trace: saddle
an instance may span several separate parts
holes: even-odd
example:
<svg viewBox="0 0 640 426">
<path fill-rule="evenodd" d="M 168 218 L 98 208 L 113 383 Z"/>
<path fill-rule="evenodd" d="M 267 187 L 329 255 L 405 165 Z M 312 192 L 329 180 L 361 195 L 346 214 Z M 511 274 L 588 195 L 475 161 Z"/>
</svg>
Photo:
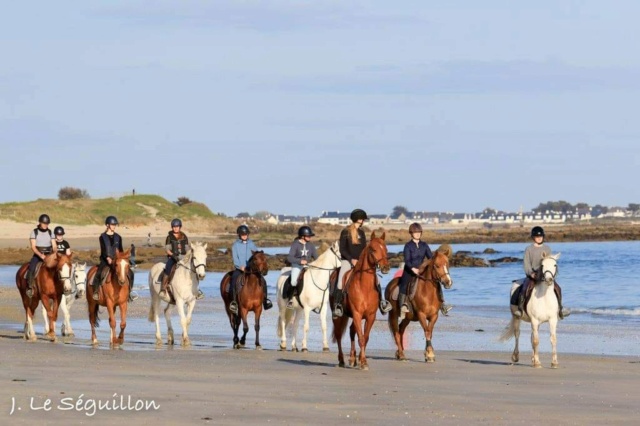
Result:
<svg viewBox="0 0 640 426">
<path fill-rule="evenodd" d="M 225 274 L 223 280 L 226 280 L 224 291 L 225 293 L 229 293 L 231 289 L 231 285 L 235 285 L 235 294 L 238 295 L 240 290 L 244 286 L 245 282 L 245 274 L 243 273 L 239 275 L 235 283 L 231 283 L 231 279 L 232 277 L 233 271 L 230 271 Z"/>
<path fill-rule="evenodd" d="M 413 314 L 414 311 L 413 306 L 413 302 L 417 288 L 417 284 L 420 277 L 414 277 L 409 281 L 408 285 L 407 298 L 406 302 L 409 309 L 409 314 Z M 392 291 L 390 296 L 392 300 L 397 301 L 398 299 L 400 289 L 398 285 Z M 436 285 L 440 285 L 439 283 Z"/>
<path fill-rule="evenodd" d="M 299 298 L 301 293 L 303 289 L 304 281 L 303 277 L 307 270 L 307 268 L 303 268 L 298 277 L 296 286 L 291 286 L 291 275 L 287 278 L 284 284 L 282 294 L 283 299 L 290 299 L 293 297 L 295 297 L 299 305 L 303 306 Z"/>
<path fill-rule="evenodd" d="M 43 264 L 43 262 L 38 262 L 36 265 L 34 272 L 34 278 L 37 277 L 38 274 Z M 28 280 L 29 274 L 29 269 L 28 267 L 25 271 L 24 275 L 24 279 L 27 280 Z"/>
<path fill-rule="evenodd" d="M 524 303 L 525 314 L 526 312 L 526 308 L 528 303 L 531 298 L 533 292 L 532 290 L 535 285 L 530 278 L 526 277 L 526 278 L 519 280 L 514 280 L 514 283 L 518 283 L 519 287 L 515 290 L 511 297 L 510 301 L 511 305 L 517 306 L 519 301 L 520 294 L 530 285 L 530 290 L 525 294 Z"/>
</svg>

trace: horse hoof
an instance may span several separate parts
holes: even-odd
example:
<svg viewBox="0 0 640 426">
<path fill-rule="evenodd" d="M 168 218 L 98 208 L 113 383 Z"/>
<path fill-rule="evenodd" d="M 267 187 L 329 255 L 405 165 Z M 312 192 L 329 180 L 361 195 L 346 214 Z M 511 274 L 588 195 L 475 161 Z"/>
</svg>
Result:
<svg viewBox="0 0 640 426">
<path fill-rule="evenodd" d="M 299 352 L 299 349 L 296 347 L 292 347 L 291 351 L 294 352 Z"/>
<path fill-rule="evenodd" d="M 435 357 L 430 358 L 428 357 L 424 360 L 428 363 L 434 363 L 435 361 Z"/>
<path fill-rule="evenodd" d="M 189 347 L 191 346 L 191 342 L 188 340 L 182 342 L 182 347 Z"/>
<path fill-rule="evenodd" d="M 256 350 L 261 351 L 263 350 L 262 346 L 258 345 L 256 346 Z"/>
<path fill-rule="evenodd" d="M 361 365 L 360 369 L 364 371 L 368 371 L 369 370 L 369 366 L 367 365 Z"/>
<path fill-rule="evenodd" d="M 286 351 L 286 344 L 285 346 L 281 345 L 279 345 L 278 351 Z"/>
<path fill-rule="evenodd" d="M 513 363 L 518 363 L 519 361 L 519 356 L 515 355 L 513 357 L 512 355 L 512 359 L 511 357 Z"/>
<path fill-rule="evenodd" d="M 75 338 L 75 334 L 74 333 L 70 333 L 65 335 L 67 336 L 65 337 L 71 338 Z"/>
<path fill-rule="evenodd" d="M 306 348 L 304 348 L 300 351 L 303 353 L 307 353 L 308 351 L 308 349 Z"/>
<path fill-rule="evenodd" d="M 542 368 L 542 365 L 539 363 L 535 364 L 534 362 L 533 367 L 534 368 Z"/>
<path fill-rule="evenodd" d="M 170 339 L 168 339 L 167 344 L 169 346 L 173 346 L 174 344 L 174 340 Z"/>
<path fill-rule="evenodd" d="M 326 347 L 323 347 L 322 351 L 324 352 L 322 353 L 328 353 L 330 352 L 330 348 Z"/>
<path fill-rule="evenodd" d="M 345 368 L 345 363 L 343 362 L 339 362 L 338 367 L 341 368 Z"/>
<path fill-rule="evenodd" d="M 162 340 L 160 339 L 156 339 L 155 343 L 156 347 L 157 345 L 158 347 L 163 345 Z"/>
<path fill-rule="evenodd" d="M 241 347 L 241 345 L 239 344 L 234 344 L 233 348 L 236 349 L 240 349 Z"/>
<path fill-rule="evenodd" d="M 552 363 L 551 366 L 552 369 L 557 369 L 558 367 L 558 363 Z"/>
</svg>

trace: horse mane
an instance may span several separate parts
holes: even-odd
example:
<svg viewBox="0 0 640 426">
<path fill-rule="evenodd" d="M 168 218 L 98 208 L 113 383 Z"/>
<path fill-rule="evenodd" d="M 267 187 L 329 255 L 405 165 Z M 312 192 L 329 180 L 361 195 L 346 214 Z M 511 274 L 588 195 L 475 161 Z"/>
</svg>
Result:
<svg viewBox="0 0 640 426">
<path fill-rule="evenodd" d="M 419 274 L 422 275 L 425 271 L 428 266 L 434 262 L 435 262 L 435 258 L 439 255 L 443 255 L 450 259 L 452 253 L 452 249 L 449 244 L 445 243 L 440 246 L 435 252 L 431 259 L 424 259 L 418 268 L 419 270 Z"/>
<path fill-rule="evenodd" d="M 58 258 L 56 253 L 53 253 L 46 256 L 45 257 L 43 261 L 45 267 L 49 269 L 51 269 L 56 268 L 56 267 L 58 263 Z"/>
<path fill-rule="evenodd" d="M 436 251 L 437 252 L 439 252 L 443 254 L 447 257 L 450 258 L 453 253 L 453 251 L 451 247 L 448 243 L 445 243 L 441 245 L 440 246 Z"/>
</svg>

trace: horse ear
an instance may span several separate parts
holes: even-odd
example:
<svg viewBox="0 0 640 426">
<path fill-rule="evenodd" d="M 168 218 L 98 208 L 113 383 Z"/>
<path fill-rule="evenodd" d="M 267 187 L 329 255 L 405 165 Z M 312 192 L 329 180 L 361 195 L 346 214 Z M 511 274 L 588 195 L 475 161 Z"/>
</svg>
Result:
<svg viewBox="0 0 640 426">
<path fill-rule="evenodd" d="M 205 249 L 206 251 L 208 244 L 209 243 L 205 243 L 203 247 L 203 249 Z"/>
<path fill-rule="evenodd" d="M 384 232 L 383 233 L 381 237 L 381 238 L 384 242 L 386 235 L 386 231 Z"/>
<path fill-rule="evenodd" d="M 559 252 L 552 257 L 556 260 L 558 260 L 560 257 L 561 253 Z"/>
<path fill-rule="evenodd" d="M 374 230 L 371 235 L 371 239 L 370 237 L 371 240 L 377 237 L 376 236 L 375 231 Z"/>
</svg>

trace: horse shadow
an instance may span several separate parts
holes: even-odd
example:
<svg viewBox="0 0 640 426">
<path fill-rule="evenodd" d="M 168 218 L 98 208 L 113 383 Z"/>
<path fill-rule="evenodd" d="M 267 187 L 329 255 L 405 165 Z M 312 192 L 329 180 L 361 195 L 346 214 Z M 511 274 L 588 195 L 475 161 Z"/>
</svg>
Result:
<svg viewBox="0 0 640 426">
<path fill-rule="evenodd" d="M 511 362 L 496 361 L 486 360 L 482 360 L 466 359 L 456 358 L 453 360 L 457 361 L 469 363 L 473 364 L 488 365 L 514 366 L 524 366 L 524 364 L 519 364 Z"/>
<path fill-rule="evenodd" d="M 306 360 L 295 359 L 290 359 L 279 358 L 277 361 L 296 365 L 301 366 L 308 366 L 325 367 L 329 367 L 333 368 L 337 365 L 334 363 L 321 362 Z"/>
</svg>

